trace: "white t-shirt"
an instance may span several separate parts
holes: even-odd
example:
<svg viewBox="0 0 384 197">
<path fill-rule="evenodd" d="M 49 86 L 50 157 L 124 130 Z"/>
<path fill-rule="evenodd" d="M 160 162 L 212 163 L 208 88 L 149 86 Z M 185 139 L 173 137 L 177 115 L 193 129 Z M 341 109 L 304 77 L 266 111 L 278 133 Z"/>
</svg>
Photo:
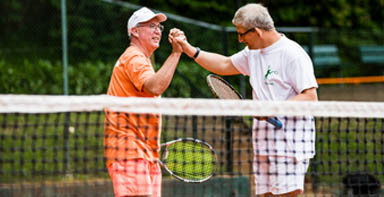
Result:
<svg viewBox="0 0 384 197">
<path fill-rule="evenodd" d="M 252 94 L 254 99 L 259 100 L 287 100 L 306 89 L 314 87 L 318 87 L 314 74 L 312 62 L 308 55 L 300 45 L 284 36 L 282 36 L 277 42 L 266 48 L 255 50 L 249 50 L 247 47 L 241 51 L 231 56 L 232 63 L 241 74 L 249 76 L 249 80 L 253 90 Z M 253 133 L 253 145 L 255 154 L 264 155 L 276 155 L 293 156 L 299 159 L 310 158 L 314 156 L 315 152 L 315 131 L 314 118 L 309 116 L 307 117 L 278 117 L 283 124 L 283 128 L 275 131 L 273 126 L 265 121 L 259 121 L 254 118 Z"/>
</svg>

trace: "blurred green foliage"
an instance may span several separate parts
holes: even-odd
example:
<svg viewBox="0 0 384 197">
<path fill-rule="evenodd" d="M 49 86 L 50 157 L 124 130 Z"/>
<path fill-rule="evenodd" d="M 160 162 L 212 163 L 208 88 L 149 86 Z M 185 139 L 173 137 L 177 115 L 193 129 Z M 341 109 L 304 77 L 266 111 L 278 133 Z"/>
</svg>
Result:
<svg viewBox="0 0 384 197">
<path fill-rule="evenodd" d="M 276 26 L 309 26 L 329 28 L 367 28 L 377 30 L 382 30 L 384 26 L 382 22 L 384 19 L 384 0 L 367 0 L 363 1 L 355 0 L 310 1 L 306 0 L 256 0 L 223 0 L 219 1 L 207 0 L 186 0 L 182 1 L 174 0 L 126 0 L 124 1 L 156 9 L 215 24 L 230 26 L 232 18 L 235 12 L 239 7 L 248 3 L 262 3 L 268 8 L 275 22 Z"/>
<path fill-rule="evenodd" d="M 0 89 L 2 94 L 6 93 L 19 94 L 62 94 L 63 81 L 62 66 L 60 61 L 52 62 L 48 60 L 40 60 L 32 61 L 25 59 L 22 63 L 14 64 L 6 63 L 4 60 L 0 61 Z M 69 86 L 71 90 L 71 94 L 99 94 L 106 93 L 106 91 L 113 65 L 114 64 L 106 64 L 100 61 L 95 62 L 82 62 L 75 65 L 70 65 L 68 70 L 69 82 Z"/>
<path fill-rule="evenodd" d="M 59 0 L 48 0 L 24 1 L 19 0 L 0 1 L 0 25 L 2 29 L 0 33 L 0 93 L 49 94 L 63 94 L 61 19 L 61 5 Z M 335 44 L 338 48 L 342 63 L 340 67 L 326 69 L 315 68 L 316 75 L 322 77 L 376 75 L 383 65 L 366 65 L 361 63 L 358 45 L 384 45 L 384 10 L 384 0 L 359 1 L 355 0 L 315 1 L 293 0 L 275 1 L 261 0 L 260 2 L 267 6 L 274 20 L 277 27 L 289 26 L 294 27 L 319 27 L 319 31 L 312 34 L 300 32 L 283 32 L 290 38 L 303 45 L 314 44 Z M 114 63 L 129 44 L 126 28 L 127 20 L 134 10 L 117 4 L 107 3 L 101 0 L 88 1 L 84 0 L 66 0 L 67 4 L 68 49 L 69 69 L 69 94 L 105 94 Z M 151 0 L 132 0 L 120 2 L 127 2 L 173 14 L 225 27 L 232 26 L 231 21 L 234 14 L 238 7 L 253 1 L 243 0 L 204 1 Z M 167 40 L 167 35 L 170 29 L 174 27 L 182 29 L 187 36 L 190 43 L 204 50 L 230 55 L 242 49 L 244 45 L 238 44 L 236 32 L 209 29 L 193 24 L 169 19 L 164 23 L 165 27 L 160 47 L 155 53 L 157 68 L 165 61 L 171 51 L 171 47 Z M 201 68 L 187 57 L 183 56 L 170 88 L 165 92 L 164 96 L 171 97 L 207 97 L 211 96 L 206 87 L 205 78 L 208 72 Z M 228 79 L 236 88 L 241 89 L 239 77 L 229 77 Z"/>
</svg>

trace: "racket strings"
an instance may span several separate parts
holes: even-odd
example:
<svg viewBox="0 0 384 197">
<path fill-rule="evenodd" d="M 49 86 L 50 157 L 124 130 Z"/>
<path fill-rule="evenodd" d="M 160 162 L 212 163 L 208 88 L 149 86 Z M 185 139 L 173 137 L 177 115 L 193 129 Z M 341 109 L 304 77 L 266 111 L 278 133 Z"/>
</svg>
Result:
<svg viewBox="0 0 384 197">
<path fill-rule="evenodd" d="M 200 180 L 210 176 L 214 172 L 216 159 L 210 148 L 207 146 L 199 143 L 191 142 L 179 142 L 174 144 L 173 144 L 168 147 L 168 157 L 165 161 L 166 166 L 176 175 L 183 178 L 191 180 Z"/>
<path fill-rule="evenodd" d="M 221 80 L 217 78 L 212 77 L 210 80 L 211 80 L 211 85 L 213 86 L 215 94 L 221 99 L 241 99 L 241 98 L 234 90 Z"/>
</svg>

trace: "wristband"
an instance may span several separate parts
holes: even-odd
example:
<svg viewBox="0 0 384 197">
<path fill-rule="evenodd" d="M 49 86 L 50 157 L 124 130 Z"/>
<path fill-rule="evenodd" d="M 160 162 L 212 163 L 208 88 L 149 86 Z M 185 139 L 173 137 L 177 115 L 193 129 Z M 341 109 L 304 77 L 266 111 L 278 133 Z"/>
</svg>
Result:
<svg viewBox="0 0 384 197">
<path fill-rule="evenodd" d="M 196 47 L 196 51 L 197 50 L 193 57 L 194 59 L 197 58 L 200 52 L 200 48 L 198 47 Z"/>
</svg>

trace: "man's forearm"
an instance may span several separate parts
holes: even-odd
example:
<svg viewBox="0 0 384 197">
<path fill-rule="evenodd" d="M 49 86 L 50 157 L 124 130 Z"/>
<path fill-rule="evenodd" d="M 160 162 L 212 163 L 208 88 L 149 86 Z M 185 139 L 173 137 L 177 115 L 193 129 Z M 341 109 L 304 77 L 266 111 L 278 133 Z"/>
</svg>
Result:
<svg viewBox="0 0 384 197">
<path fill-rule="evenodd" d="M 317 95 L 316 88 L 314 87 L 312 88 L 310 88 L 303 91 L 299 94 L 295 96 L 288 100 L 295 101 L 318 101 L 318 97 Z"/>
<path fill-rule="evenodd" d="M 158 96 L 162 94 L 168 87 L 172 79 L 181 55 L 181 53 L 176 53 L 174 52 L 170 54 L 170 55 L 159 70 L 150 78 L 144 83 L 144 90 L 149 93 Z"/>
</svg>

